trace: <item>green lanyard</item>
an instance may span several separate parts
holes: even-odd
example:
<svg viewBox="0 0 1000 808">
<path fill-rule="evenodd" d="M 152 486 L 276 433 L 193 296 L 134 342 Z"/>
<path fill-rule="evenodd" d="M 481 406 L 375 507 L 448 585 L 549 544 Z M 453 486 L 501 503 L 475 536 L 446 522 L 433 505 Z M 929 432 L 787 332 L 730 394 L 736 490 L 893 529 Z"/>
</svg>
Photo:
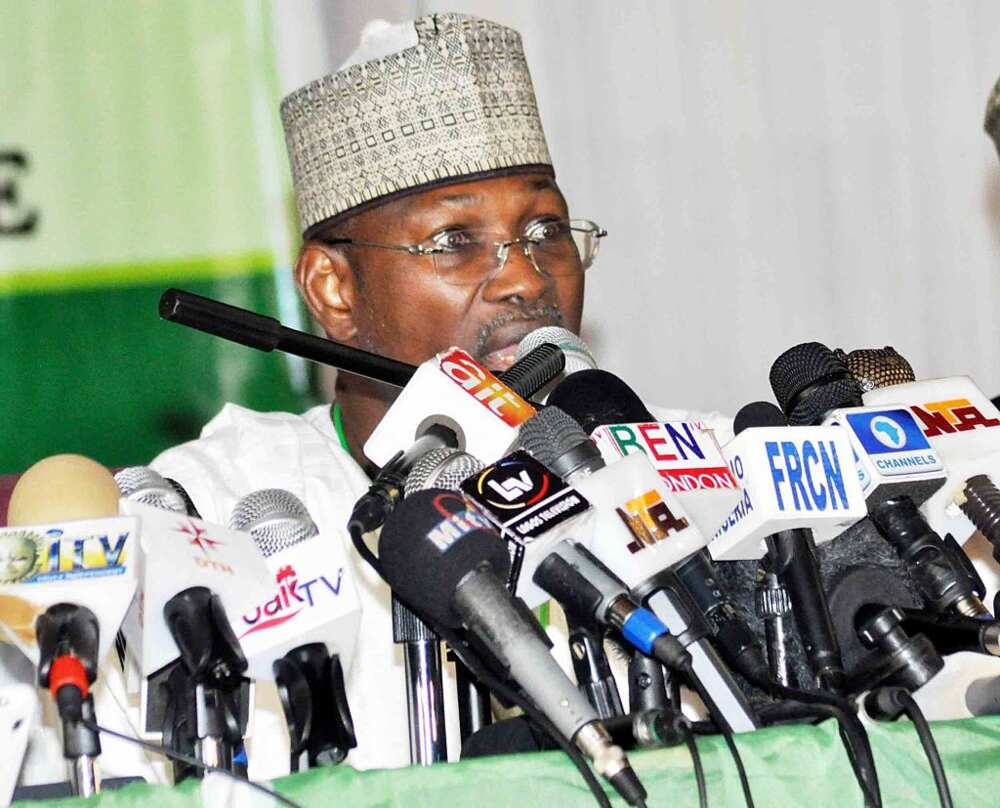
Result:
<svg viewBox="0 0 1000 808">
<path fill-rule="evenodd" d="M 331 417 L 341 446 L 344 451 L 350 453 L 349 445 L 344 430 L 342 414 L 342 410 L 339 404 L 335 402 L 331 409 Z"/>
<path fill-rule="evenodd" d="M 349 445 L 344 430 L 342 415 L 342 410 L 339 404 L 335 402 L 332 406 L 331 411 L 331 416 L 338 438 L 343 449 L 350 454 Z M 547 627 L 549 623 L 549 603 L 547 602 L 540 606 L 534 611 L 543 628 Z"/>
</svg>

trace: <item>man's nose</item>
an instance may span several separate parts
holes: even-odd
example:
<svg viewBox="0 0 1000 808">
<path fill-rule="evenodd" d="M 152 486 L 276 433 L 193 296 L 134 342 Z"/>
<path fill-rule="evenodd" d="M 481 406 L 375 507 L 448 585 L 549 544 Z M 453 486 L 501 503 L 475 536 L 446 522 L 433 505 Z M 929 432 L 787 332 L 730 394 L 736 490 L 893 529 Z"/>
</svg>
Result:
<svg viewBox="0 0 1000 808">
<path fill-rule="evenodd" d="M 552 285 L 552 278 L 536 267 L 537 260 L 530 257 L 526 253 L 524 244 L 512 244 L 506 247 L 506 262 L 485 286 L 483 294 L 485 301 L 494 302 L 514 299 L 524 301 L 539 300 Z"/>
</svg>

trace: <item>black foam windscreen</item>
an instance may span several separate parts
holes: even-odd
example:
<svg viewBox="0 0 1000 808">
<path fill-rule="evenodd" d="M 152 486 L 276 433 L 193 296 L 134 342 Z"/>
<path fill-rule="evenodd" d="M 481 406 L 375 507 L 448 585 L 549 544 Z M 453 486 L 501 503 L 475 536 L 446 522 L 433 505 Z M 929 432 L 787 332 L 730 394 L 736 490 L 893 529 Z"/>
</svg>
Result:
<svg viewBox="0 0 1000 808">
<path fill-rule="evenodd" d="M 589 435 L 598 427 L 610 424 L 656 421 L 636 394 L 624 381 L 614 374 L 600 369 L 585 369 L 570 375 L 554 389 L 547 400 L 548 404 L 559 408 L 574 418 Z"/>
<path fill-rule="evenodd" d="M 395 594 L 415 610 L 429 618 L 430 622 L 453 628 L 461 627 L 461 621 L 451 608 L 452 597 L 462 578 L 487 563 L 501 579 L 505 579 L 509 570 L 510 558 L 506 545 L 484 517 L 456 492 L 432 488 L 413 493 L 402 501 L 384 522 L 379 543 L 379 557 L 384 575 Z"/>
<path fill-rule="evenodd" d="M 787 426 L 787 421 L 780 408 L 770 402 L 763 401 L 749 403 L 740 409 L 734 420 L 734 434 L 738 435 L 747 428 L 764 427 Z"/>
<path fill-rule="evenodd" d="M 776 398 L 791 425 L 810 425 L 819 423 L 830 410 L 842 407 L 860 406 L 862 402 L 861 388 L 842 359 L 825 345 L 816 342 L 799 344 L 781 354 L 772 365 L 769 378 Z"/>
</svg>

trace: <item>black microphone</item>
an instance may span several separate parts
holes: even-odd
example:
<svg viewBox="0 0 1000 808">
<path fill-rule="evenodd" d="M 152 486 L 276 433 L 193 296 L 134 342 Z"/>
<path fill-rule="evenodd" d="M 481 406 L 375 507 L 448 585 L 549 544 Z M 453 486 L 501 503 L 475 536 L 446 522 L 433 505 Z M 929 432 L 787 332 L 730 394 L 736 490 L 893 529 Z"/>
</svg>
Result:
<svg viewBox="0 0 1000 808">
<path fill-rule="evenodd" d="M 793 616 L 815 679 L 821 688 L 839 692 L 844 688 L 845 672 L 840 650 L 825 594 L 812 531 L 807 528 L 795 528 L 781 531 L 765 539 L 769 556 L 766 567 L 777 575 L 791 602 Z M 755 402 L 745 406 L 738 412 L 734 422 L 734 433 L 739 434 L 746 428 L 787 426 L 786 418 L 776 406 L 767 402 Z"/>
<path fill-rule="evenodd" d="M 641 804 L 646 794 L 622 750 L 611 743 L 594 710 L 553 659 L 539 634 L 541 630 L 523 603 L 512 598 L 505 585 L 510 562 L 507 546 L 482 515 L 472 509 L 460 495 L 441 489 L 427 489 L 407 497 L 387 519 L 379 539 L 383 574 L 395 593 L 434 624 L 449 629 L 464 627 L 483 643 L 558 730 L 592 760 L 595 767 L 630 804 Z"/>
<path fill-rule="evenodd" d="M 417 369 L 413 366 L 284 326 L 278 320 L 182 290 L 170 288 L 162 294 L 159 304 L 160 317 L 264 352 L 278 350 L 399 387 L 404 387 Z"/>
<path fill-rule="evenodd" d="M 767 674 L 767 665 L 761 648 L 739 608 L 727 594 L 716 573 L 715 565 L 705 548 L 673 566 L 673 570 L 713 630 L 715 642 L 728 664 L 742 673 L 758 678 Z M 607 371 L 596 369 L 578 371 L 565 379 L 550 395 L 548 403 L 568 413 L 587 434 L 607 424 L 648 422 L 656 420 L 636 394 L 621 378 Z M 555 463 L 564 467 L 574 455 L 588 452 L 587 446 L 580 444 L 574 453 L 564 453 Z"/>
<path fill-rule="evenodd" d="M 909 481 L 904 475 L 889 485 L 879 485 L 867 494 L 869 517 L 884 539 L 894 547 L 926 601 L 938 611 L 953 610 L 971 617 L 985 616 L 989 614 L 977 596 L 974 583 L 942 539 L 930 526 L 917 509 L 917 505 L 939 488 L 945 479 Z M 823 344 L 812 342 L 798 345 L 781 354 L 775 361 L 770 372 L 770 381 L 775 395 L 791 425 L 821 424 L 834 410 L 863 406 L 861 387 L 843 360 Z"/>
</svg>

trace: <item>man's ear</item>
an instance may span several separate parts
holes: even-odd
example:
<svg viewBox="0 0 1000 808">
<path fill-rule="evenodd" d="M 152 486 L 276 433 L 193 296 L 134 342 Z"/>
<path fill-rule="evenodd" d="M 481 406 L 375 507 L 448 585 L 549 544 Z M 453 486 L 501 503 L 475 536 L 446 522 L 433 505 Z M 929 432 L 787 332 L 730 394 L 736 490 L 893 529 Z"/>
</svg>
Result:
<svg viewBox="0 0 1000 808">
<path fill-rule="evenodd" d="M 352 345 L 357 333 L 355 318 L 355 287 L 352 269 L 344 256 L 337 250 L 327 250 L 314 244 L 307 243 L 301 250 L 295 266 L 295 280 L 302 293 L 308 307 L 327 335 L 336 341 Z"/>
</svg>

